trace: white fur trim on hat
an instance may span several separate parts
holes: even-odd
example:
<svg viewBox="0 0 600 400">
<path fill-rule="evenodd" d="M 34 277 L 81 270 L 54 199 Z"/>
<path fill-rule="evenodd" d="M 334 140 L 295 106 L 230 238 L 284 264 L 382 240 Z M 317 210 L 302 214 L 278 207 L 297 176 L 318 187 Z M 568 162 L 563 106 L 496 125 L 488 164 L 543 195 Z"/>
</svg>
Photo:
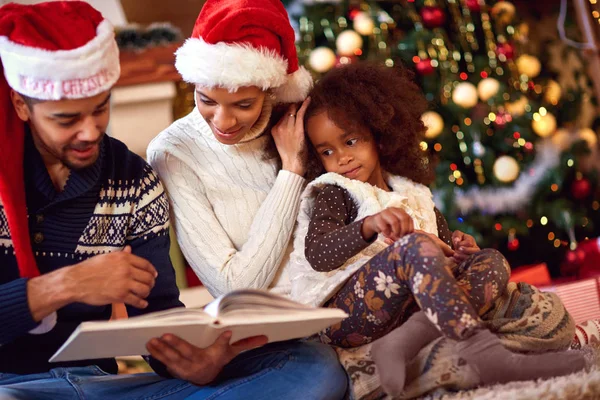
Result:
<svg viewBox="0 0 600 400">
<path fill-rule="evenodd" d="M 29 97 L 44 100 L 73 99 L 91 97 L 109 89 L 116 83 L 120 74 L 119 51 L 114 36 L 114 30 L 112 25 L 109 21 L 105 20 L 98 25 L 96 37 L 81 47 L 71 50 L 50 51 L 26 46 L 12 42 L 6 36 L 0 36 L 0 54 L 4 70 L 4 74 L 10 87 L 14 90 Z"/>
<path fill-rule="evenodd" d="M 293 73 L 288 75 L 286 82 L 275 90 L 275 97 L 278 103 L 290 103 L 302 101 L 306 98 L 313 85 L 313 80 L 311 74 L 303 67 L 301 67 Z"/>
<path fill-rule="evenodd" d="M 212 44 L 207 43 L 201 38 L 189 38 L 176 52 L 176 59 L 175 66 L 186 82 L 209 88 L 222 87 L 234 91 L 241 87 L 250 86 L 257 86 L 263 90 L 284 87 L 283 97 L 288 98 L 294 97 L 299 99 L 293 101 L 303 100 L 307 93 L 304 73 L 308 75 L 310 79 L 309 90 L 313 80 L 305 69 L 303 73 L 300 69 L 288 77 L 287 70 L 288 62 L 274 51 L 262 48 L 258 49 L 246 44 L 230 44 L 223 42 Z M 299 91 L 305 92 L 304 97 L 300 98 L 294 93 Z M 298 83 L 302 83 L 301 87 L 297 89 L 292 86 Z M 278 102 L 287 101 L 275 96 Z M 304 79 L 296 79 L 296 77 L 304 76 Z M 276 95 L 280 91 L 276 89 Z"/>
</svg>

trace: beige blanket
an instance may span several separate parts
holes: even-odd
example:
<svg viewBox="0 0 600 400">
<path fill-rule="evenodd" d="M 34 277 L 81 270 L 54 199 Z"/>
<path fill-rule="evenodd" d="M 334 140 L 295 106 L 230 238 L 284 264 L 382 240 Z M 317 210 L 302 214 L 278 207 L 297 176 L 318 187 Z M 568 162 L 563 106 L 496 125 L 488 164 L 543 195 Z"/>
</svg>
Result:
<svg viewBox="0 0 600 400">
<path fill-rule="evenodd" d="M 494 306 L 483 318 L 490 329 L 499 335 L 506 347 L 520 351 L 534 351 L 563 350 L 569 347 L 575 335 L 575 323 L 556 294 L 541 292 L 536 288 L 525 283 L 509 283 L 506 293 L 497 300 Z M 477 378 L 473 371 L 454 349 L 455 341 L 440 337 L 419 352 L 418 356 L 409 364 L 407 374 L 407 385 L 403 398 L 413 398 L 438 389 L 461 390 L 471 389 L 477 386 Z M 342 364 L 351 378 L 354 398 L 358 400 L 380 399 L 385 397 L 380 385 L 376 367 L 370 356 L 370 344 L 352 349 L 336 348 Z"/>
</svg>

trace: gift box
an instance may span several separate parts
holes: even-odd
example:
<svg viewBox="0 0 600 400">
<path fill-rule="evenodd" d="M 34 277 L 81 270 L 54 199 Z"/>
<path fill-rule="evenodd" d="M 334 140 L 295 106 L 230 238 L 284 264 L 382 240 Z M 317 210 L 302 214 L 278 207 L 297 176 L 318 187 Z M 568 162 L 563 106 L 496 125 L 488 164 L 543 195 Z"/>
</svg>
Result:
<svg viewBox="0 0 600 400">
<path fill-rule="evenodd" d="M 571 281 L 560 283 L 554 281 L 552 285 L 539 287 L 540 290 L 554 292 L 559 296 L 568 312 L 572 315 L 576 323 L 581 323 L 585 321 L 596 319 L 600 319 L 600 277 L 581 280 Z"/>
<path fill-rule="evenodd" d="M 513 269 L 511 272 L 510 282 L 524 282 L 537 287 L 547 286 L 552 284 L 550 275 L 546 264 L 544 263 L 533 265 L 523 266 Z"/>
</svg>

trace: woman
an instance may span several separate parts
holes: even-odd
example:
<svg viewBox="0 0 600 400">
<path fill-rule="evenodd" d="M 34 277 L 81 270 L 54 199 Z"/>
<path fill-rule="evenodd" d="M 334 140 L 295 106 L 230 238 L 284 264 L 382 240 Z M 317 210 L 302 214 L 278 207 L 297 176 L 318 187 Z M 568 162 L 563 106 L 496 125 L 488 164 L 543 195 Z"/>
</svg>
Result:
<svg viewBox="0 0 600 400">
<path fill-rule="evenodd" d="M 289 291 L 287 278 L 279 275 L 280 267 L 285 261 L 298 209 L 300 196 L 305 184 L 303 155 L 305 149 L 302 118 L 306 104 L 296 113 L 296 102 L 304 100 L 312 85 L 310 74 L 303 68 L 299 68 L 294 43 L 294 34 L 283 6 L 276 0 L 253 0 L 241 11 L 238 0 L 208 1 L 202 9 L 192 35 L 177 52 L 176 67 L 185 80 L 196 85 L 195 98 L 197 107 L 187 116 L 175 122 L 151 143 L 148 150 L 148 160 L 158 172 L 170 195 L 178 240 L 184 255 L 198 276 L 214 297 L 238 288 L 276 288 L 280 292 Z M 273 128 L 273 109 L 284 103 L 292 103 L 283 117 Z M 269 157 L 269 145 L 274 140 L 279 157 Z"/>
<path fill-rule="evenodd" d="M 191 38 L 177 51 L 176 67 L 186 81 L 195 84 L 196 109 L 187 116 L 175 122 L 151 143 L 148 150 L 148 159 L 161 178 L 170 196 L 175 229 L 181 249 L 194 270 L 214 297 L 239 288 L 275 288 L 277 292 L 289 293 L 289 281 L 279 271 L 289 253 L 290 239 L 298 211 L 300 196 L 305 185 L 303 156 L 305 148 L 302 118 L 308 101 L 298 111 L 295 102 L 303 101 L 313 84 L 310 74 L 298 65 L 293 32 L 285 9 L 279 0 L 208 0 L 200 13 Z M 280 374 L 290 379 L 285 396 L 274 394 L 270 397 L 341 398 L 346 390 L 345 375 L 332 349 L 314 344 L 309 348 L 301 342 L 289 342 L 290 361 Z M 285 114 L 274 127 L 273 108 L 290 102 Z M 321 376 L 302 372 L 309 364 L 323 371 Z M 269 147 L 274 141 L 279 157 L 270 157 Z M 183 352 L 185 348 L 173 346 L 173 352 Z M 308 395 L 305 388 L 317 388 Z"/>
</svg>

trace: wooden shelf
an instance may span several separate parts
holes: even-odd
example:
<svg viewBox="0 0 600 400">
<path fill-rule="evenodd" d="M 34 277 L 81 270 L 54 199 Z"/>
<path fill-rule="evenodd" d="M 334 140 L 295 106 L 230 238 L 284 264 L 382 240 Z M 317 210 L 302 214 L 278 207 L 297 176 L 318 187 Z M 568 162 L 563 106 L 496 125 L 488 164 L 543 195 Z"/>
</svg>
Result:
<svg viewBox="0 0 600 400">
<path fill-rule="evenodd" d="M 120 50 L 121 73 L 120 77 L 115 86 L 117 87 L 152 83 L 169 82 L 181 81 L 181 77 L 174 66 L 175 58 L 174 52 L 180 47 L 181 43 L 176 43 L 164 46 L 159 46 L 139 51 Z"/>
</svg>

